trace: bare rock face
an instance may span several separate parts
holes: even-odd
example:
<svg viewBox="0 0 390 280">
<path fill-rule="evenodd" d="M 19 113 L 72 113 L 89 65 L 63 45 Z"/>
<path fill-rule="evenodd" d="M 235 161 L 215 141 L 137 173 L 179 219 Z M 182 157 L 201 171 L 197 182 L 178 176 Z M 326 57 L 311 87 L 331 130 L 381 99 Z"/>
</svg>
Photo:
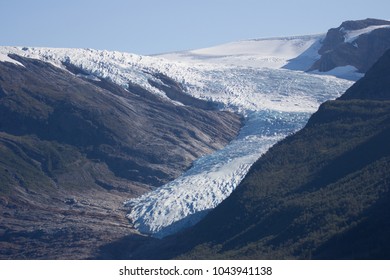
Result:
<svg viewBox="0 0 390 280">
<path fill-rule="evenodd" d="M 360 73 L 365 73 L 390 47 L 390 28 L 379 28 L 359 36 L 354 40 L 350 41 L 346 40 L 345 36 L 347 32 L 365 29 L 371 26 L 375 26 L 390 25 L 390 21 L 371 19 L 364 19 L 366 20 L 350 21 L 343 22 L 338 28 L 330 29 L 322 43 L 323 44 L 318 53 L 321 55 L 321 58 L 313 64 L 309 71 L 317 70 L 321 72 L 326 72 L 340 66 L 350 65 L 356 67 Z"/>
<path fill-rule="evenodd" d="M 369 69 L 363 78 L 358 81 L 345 92 L 339 99 L 342 100 L 349 99 L 372 100 L 377 100 L 390 101 L 390 73 L 389 69 L 390 61 L 390 50 L 388 50 L 374 65 L 371 69 Z"/>
</svg>

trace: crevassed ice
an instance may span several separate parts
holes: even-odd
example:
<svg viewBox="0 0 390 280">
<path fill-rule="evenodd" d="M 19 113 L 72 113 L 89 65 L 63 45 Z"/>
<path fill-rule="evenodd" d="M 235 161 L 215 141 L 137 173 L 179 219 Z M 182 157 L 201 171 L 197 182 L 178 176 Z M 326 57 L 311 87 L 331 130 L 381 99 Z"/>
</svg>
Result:
<svg viewBox="0 0 390 280">
<path fill-rule="evenodd" d="M 339 96 L 352 83 L 346 81 L 328 77 L 321 77 L 287 70 L 263 69 L 231 69 L 229 74 L 222 70 L 214 70 L 209 79 L 204 80 L 204 87 L 189 87 L 195 95 L 212 95 L 212 99 L 223 104 L 228 108 L 243 113 L 246 117 L 245 124 L 237 138 L 224 148 L 212 154 L 203 157 L 195 161 L 192 168 L 173 181 L 152 192 L 138 198 L 127 201 L 126 205 L 131 209 L 128 217 L 139 231 L 161 238 L 184 229 L 197 223 L 212 209 L 228 197 L 243 178 L 252 164 L 277 141 L 304 126 L 312 112 L 324 101 Z"/>
</svg>

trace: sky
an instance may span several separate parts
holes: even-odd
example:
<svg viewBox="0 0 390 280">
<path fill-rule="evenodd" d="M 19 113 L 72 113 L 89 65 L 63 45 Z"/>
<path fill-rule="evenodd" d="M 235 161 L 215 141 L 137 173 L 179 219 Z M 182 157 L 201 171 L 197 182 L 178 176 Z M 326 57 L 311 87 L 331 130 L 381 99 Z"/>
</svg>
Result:
<svg viewBox="0 0 390 280">
<path fill-rule="evenodd" d="M 146 55 L 202 48 L 239 40 L 324 33 L 330 28 L 339 26 L 343 21 L 370 18 L 390 19 L 390 1 L 386 0 L 319 0 L 210 0 L 79 0 L 0 0 L 0 45 L 5 46 L 88 48 L 103 50 L 113 50 Z"/>
</svg>

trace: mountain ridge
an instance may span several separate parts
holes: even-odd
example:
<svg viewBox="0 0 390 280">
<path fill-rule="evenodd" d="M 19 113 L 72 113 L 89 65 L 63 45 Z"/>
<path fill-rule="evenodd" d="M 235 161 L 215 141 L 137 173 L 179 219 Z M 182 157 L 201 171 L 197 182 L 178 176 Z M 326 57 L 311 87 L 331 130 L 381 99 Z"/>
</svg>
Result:
<svg viewBox="0 0 390 280">
<path fill-rule="evenodd" d="M 317 70 L 321 72 L 327 72 L 337 67 L 349 65 L 353 66 L 361 73 L 365 73 L 383 54 L 386 50 L 390 48 L 390 21 L 371 19 L 369 18 L 364 20 L 350 21 L 343 22 L 339 27 L 330 29 L 327 34 L 322 43 L 322 47 L 317 51 L 322 56 L 312 66 L 309 71 Z M 368 27 L 374 27 L 354 37 L 348 38 L 348 32 L 359 30 L 363 30 Z"/>
</svg>

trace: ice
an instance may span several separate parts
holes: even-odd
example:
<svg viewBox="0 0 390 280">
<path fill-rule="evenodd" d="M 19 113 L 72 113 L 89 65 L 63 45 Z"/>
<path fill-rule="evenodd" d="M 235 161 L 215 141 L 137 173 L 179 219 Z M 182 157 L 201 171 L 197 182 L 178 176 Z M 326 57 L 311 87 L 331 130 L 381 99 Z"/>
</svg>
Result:
<svg viewBox="0 0 390 280">
<path fill-rule="evenodd" d="M 202 157 L 196 161 L 191 169 L 175 180 L 144 196 L 131 200 L 125 204 L 132 208 L 128 217 L 141 232 L 151 234 L 156 237 L 161 238 L 193 225 L 202 219 L 207 212 L 216 206 L 229 196 L 245 175 L 254 161 L 272 145 L 287 134 L 292 132 L 304 122 L 306 118 L 305 113 L 295 114 L 287 114 L 268 111 L 252 113 L 239 136 L 226 147 L 210 155 Z M 273 123 L 274 127 L 270 128 L 269 123 Z"/>
</svg>

